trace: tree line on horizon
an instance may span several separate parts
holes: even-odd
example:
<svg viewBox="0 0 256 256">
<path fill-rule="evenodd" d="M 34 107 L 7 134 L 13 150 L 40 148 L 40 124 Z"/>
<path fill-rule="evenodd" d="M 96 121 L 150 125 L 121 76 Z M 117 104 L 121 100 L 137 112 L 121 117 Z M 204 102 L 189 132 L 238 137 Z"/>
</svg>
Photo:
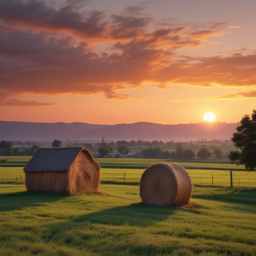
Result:
<svg viewBox="0 0 256 256">
<path fill-rule="evenodd" d="M 189 148 L 187 149 L 180 145 L 178 145 L 176 149 L 176 151 L 171 152 L 167 150 L 164 151 L 161 147 L 151 147 L 145 148 L 138 152 L 134 152 L 136 153 L 136 157 L 157 158 L 161 158 L 170 159 L 168 158 L 177 159 L 183 159 L 192 160 L 196 158 L 197 157 L 205 160 L 210 158 L 214 154 L 216 158 L 220 158 L 225 155 L 225 151 L 220 148 L 221 147 L 216 146 L 212 152 L 207 146 L 203 145 L 197 153 L 193 150 Z M 111 153 L 114 152 L 114 148 L 112 146 L 108 145 L 104 145 L 98 149 L 98 153 L 99 153 L 101 157 L 112 157 Z M 114 157 L 118 158 L 122 156 L 123 155 L 124 156 L 131 152 L 131 150 L 129 146 L 125 145 L 120 145 L 117 149 L 118 153 Z"/>
<path fill-rule="evenodd" d="M 33 156 L 39 147 L 38 145 L 33 145 L 29 148 L 27 148 L 24 150 L 22 150 L 19 148 L 18 147 L 14 148 L 12 142 L 3 140 L 3 141 L 0 142 L 0 156 Z M 62 147 L 62 142 L 59 140 L 54 140 L 52 143 L 52 147 Z"/>
<path fill-rule="evenodd" d="M 214 149 L 211 151 L 206 145 L 202 145 L 197 154 L 195 152 L 192 148 L 188 148 L 182 145 L 189 145 L 189 144 L 181 142 L 176 143 L 172 142 L 176 147 L 176 152 L 171 152 L 167 150 L 163 150 L 161 146 L 157 146 L 153 147 L 149 145 L 159 145 L 164 144 L 158 141 L 154 141 L 150 144 L 146 144 L 151 147 L 141 149 L 141 151 L 135 153 L 137 157 L 158 158 L 188 159 L 193 159 L 197 156 L 199 158 L 206 159 L 210 158 L 214 153 L 217 159 L 221 157 L 226 153 L 219 146 L 213 145 L 211 143 L 210 147 Z M 105 143 L 101 143 L 99 148 L 94 147 L 91 143 L 86 143 L 82 146 L 84 146 L 94 153 L 96 148 L 101 157 L 109 157 L 116 150 L 118 153 L 113 156 L 119 158 L 120 157 L 126 155 L 132 151 L 129 145 L 126 141 L 117 141 L 117 143 L 111 143 L 109 144 Z M 14 148 L 10 141 L 0 141 L 0 155 L 5 156 L 33 156 L 36 151 L 39 147 L 38 145 L 33 145 L 29 148 L 22 150 L 18 148 Z M 62 142 L 59 140 L 54 140 L 52 143 L 52 147 L 62 147 Z M 134 145 L 134 143 L 131 144 Z"/>
<path fill-rule="evenodd" d="M 200 150 L 200 148 L 205 147 L 213 150 L 214 151 L 216 147 L 221 148 L 218 143 L 217 145 L 213 144 L 206 145 L 201 142 L 206 142 L 205 140 L 199 141 L 202 143 L 180 142 L 176 143 L 172 141 L 164 143 L 164 142 L 156 140 L 150 141 L 152 142 L 139 140 L 137 142 L 133 140 L 129 142 L 123 140 L 115 142 L 108 143 L 96 143 L 94 144 L 90 143 L 86 143 L 66 145 L 66 147 L 75 146 L 84 146 L 88 149 L 93 153 L 97 152 L 102 156 L 107 157 L 115 151 L 119 152 L 113 157 L 120 157 L 129 153 L 132 151 L 131 147 L 144 147 L 138 152 L 136 152 L 138 156 L 147 157 L 151 158 L 154 157 L 158 158 L 162 157 L 166 158 L 187 159 L 194 159 L 195 150 Z M 33 156 L 36 151 L 39 147 L 39 145 L 33 144 L 27 141 L 26 146 L 31 145 L 31 147 L 23 149 L 13 146 L 12 142 L 8 141 L 0 141 L 0 155 L 4 156 Z M 52 143 L 52 147 L 62 147 L 62 141 L 58 140 L 54 140 Z M 176 149 L 177 152 L 170 152 L 165 148 L 170 149 Z M 178 151 L 182 151 L 183 156 L 181 158 L 181 153 Z M 215 142 L 219 142 L 217 139 Z"/>
</svg>

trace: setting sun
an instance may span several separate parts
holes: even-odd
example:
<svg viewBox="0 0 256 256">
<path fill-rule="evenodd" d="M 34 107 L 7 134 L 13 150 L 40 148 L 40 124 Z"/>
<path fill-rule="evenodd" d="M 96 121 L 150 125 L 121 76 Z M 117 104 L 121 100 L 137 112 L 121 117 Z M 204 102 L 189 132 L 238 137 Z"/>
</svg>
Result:
<svg viewBox="0 0 256 256">
<path fill-rule="evenodd" d="M 216 118 L 215 114 L 211 112 L 207 112 L 204 116 L 204 121 L 214 122 Z"/>
</svg>

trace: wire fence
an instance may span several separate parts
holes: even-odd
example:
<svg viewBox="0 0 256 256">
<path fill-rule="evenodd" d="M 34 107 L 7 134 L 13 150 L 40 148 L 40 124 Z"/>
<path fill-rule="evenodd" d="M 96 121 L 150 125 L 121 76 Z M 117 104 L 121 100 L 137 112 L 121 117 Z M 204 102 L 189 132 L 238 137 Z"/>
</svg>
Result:
<svg viewBox="0 0 256 256">
<path fill-rule="evenodd" d="M 187 170 L 189 171 L 189 175 L 194 185 L 221 187 L 256 187 L 256 173 L 251 173 L 236 171 L 214 171 L 212 172 L 207 170 L 205 172 L 201 170 L 196 171 L 192 170 Z M 112 183 L 132 185 L 132 184 L 136 185 L 139 184 L 141 175 L 143 171 L 136 173 L 125 170 L 121 172 L 109 172 L 111 171 L 102 172 L 101 179 L 102 183 L 107 183 L 111 184 Z M 232 172 L 232 177 L 231 175 Z"/>
<path fill-rule="evenodd" d="M 221 187 L 239 187 L 256 188 L 256 173 L 250 173 L 235 171 L 230 172 L 228 171 L 217 171 L 213 172 L 209 171 L 197 173 L 199 172 L 189 171 L 189 175 L 194 185 L 206 186 Z M 120 170 L 118 171 L 109 169 L 101 171 L 101 184 L 117 184 L 134 185 L 138 185 L 140 181 L 141 176 L 144 170 L 128 171 L 130 170 Z M 0 184 L 25 184 L 25 174 L 22 172 L 19 173 L 15 173 L 15 175 L 0 177 Z"/>
<path fill-rule="evenodd" d="M 233 173 L 232 177 L 231 179 L 230 174 L 219 174 L 221 175 L 215 174 L 207 174 L 203 176 L 195 175 L 190 175 L 192 182 L 194 185 L 211 186 L 231 187 L 256 187 L 256 178 L 248 176 L 246 177 L 241 177 L 241 175 L 237 175 Z"/>
</svg>

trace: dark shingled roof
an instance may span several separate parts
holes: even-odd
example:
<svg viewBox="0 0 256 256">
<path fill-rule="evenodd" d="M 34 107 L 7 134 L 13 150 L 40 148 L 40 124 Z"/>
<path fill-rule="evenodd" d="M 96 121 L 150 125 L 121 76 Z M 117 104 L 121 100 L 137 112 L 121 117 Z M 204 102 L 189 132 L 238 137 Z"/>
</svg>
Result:
<svg viewBox="0 0 256 256">
<path fill-rule="evenodd" d="M 67 171 L 83 148 L 84 149 L 86 148 L 80 147 L 74 147 L 72 148 L 40 148 L 38 149 L 33 157 L 28 163 L 24 169 L 24 172 L 33 172 L 54 171 Z"/>
</svg>

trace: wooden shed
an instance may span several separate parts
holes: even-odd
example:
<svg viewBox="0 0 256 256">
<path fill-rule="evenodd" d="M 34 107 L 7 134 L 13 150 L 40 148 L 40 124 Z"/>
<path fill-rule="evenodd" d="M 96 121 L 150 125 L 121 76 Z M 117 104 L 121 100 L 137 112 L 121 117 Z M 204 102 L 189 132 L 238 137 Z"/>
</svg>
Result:
<svg viewBox="0 0 256 256">
<path fill-rule="evenodd" d="M 39 148 L 33 157 L 28 163 L 24 169 L 25 175 L 25 184 L 28 191 L 64 192 L 71 194 L 81 193 L 91 191 L 98 191 L 100 180 L 100 166 L 95 162 L 93 157 L 89 150 L 83 147 L 73 147 L 71 148 Z"/>
</svg>

